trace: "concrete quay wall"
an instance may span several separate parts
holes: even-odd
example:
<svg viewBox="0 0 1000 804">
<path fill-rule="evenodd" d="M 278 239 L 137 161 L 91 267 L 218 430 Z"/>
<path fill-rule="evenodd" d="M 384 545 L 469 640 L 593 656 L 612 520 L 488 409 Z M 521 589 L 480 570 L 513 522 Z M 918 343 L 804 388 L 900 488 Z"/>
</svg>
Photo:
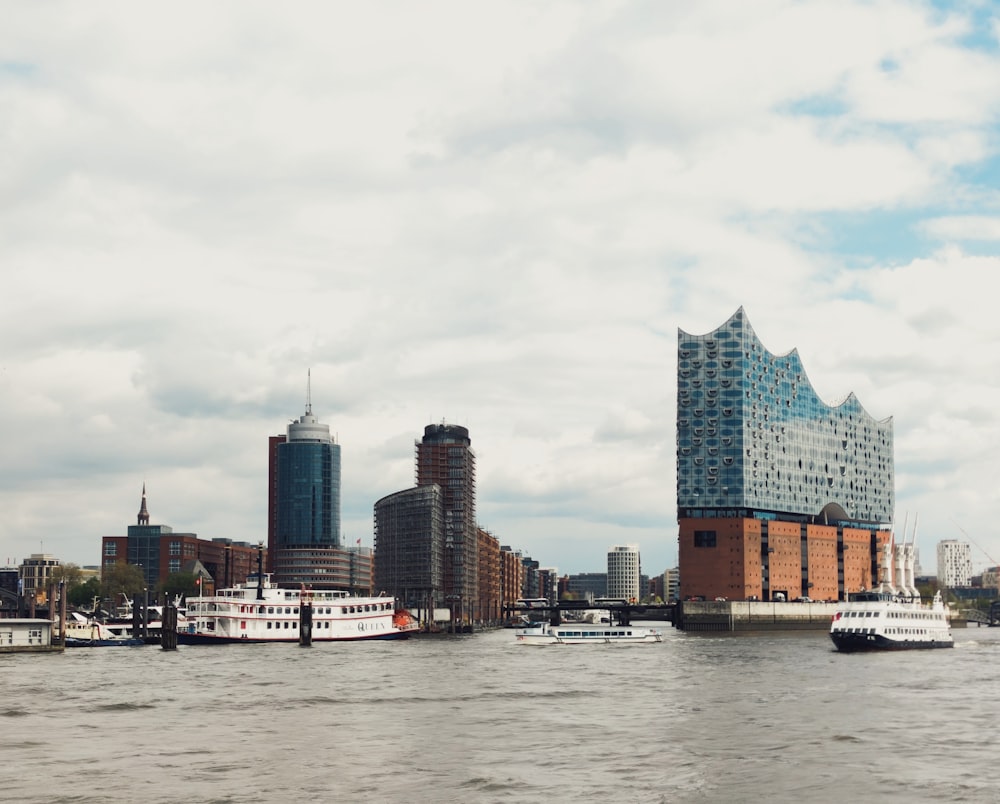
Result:
<svg viewBox="0 0 1000 804">
<path fill-rule="evenodd" d="M 806 603 L 739 601 L 681 601 L 678 606 L 674 624 L 679 630 L 692 631 L 728 631 L 829 630 L 833 617 L 838 607 L 838 603 Z"/>
</svg>

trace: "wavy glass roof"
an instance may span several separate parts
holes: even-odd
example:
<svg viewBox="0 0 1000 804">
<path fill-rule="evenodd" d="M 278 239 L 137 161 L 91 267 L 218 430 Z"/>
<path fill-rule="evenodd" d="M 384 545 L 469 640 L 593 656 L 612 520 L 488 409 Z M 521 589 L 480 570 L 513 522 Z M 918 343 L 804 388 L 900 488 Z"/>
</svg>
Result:
<svg viewBox="0 0 1000 804">
<path fill-rule="evenodd" d="M 852 393 L 836 406 L 821 401 L 806 375 L 796 350 L 777 356 L 762 346 L 741 307 L 727 322 L 708 334 L 695 336 L 678 329 L 677 492 L 679 517 L 734 515 L 780 515 L 868 523 L 891 523 L 894 502 L 893 419 L 874 420 Z"/>
</svg>

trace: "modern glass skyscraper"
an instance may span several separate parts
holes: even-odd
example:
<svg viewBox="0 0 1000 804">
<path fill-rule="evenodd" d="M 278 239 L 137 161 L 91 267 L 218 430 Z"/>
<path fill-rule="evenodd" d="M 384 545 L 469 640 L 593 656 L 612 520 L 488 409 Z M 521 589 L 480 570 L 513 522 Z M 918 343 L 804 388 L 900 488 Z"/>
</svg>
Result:
<svg viewBox="0 0 1000 804">
<path fill-rule="evenodd" d="M 269 442 L 269 523 L 268 532 L 269 566 L 279 584 L 287 586 L 302 583 L 316 587 L 366 586 L 370 584 L 349 568 L 353 557 L 341 555 L 341 447 L 331 435 L 329 426 L 318 421 L 312 411 L 311 401 L 307 396 L 306 410 L 303 415 L 288 425 L 286 435 L 270 437 Z M 346 571 L 340 566 L 345 560 L 348 566 Z"/>
<path fill-rule="evenodd" d="M 302 417 L 288 425 L 285 442 L 277 446 L 277 523 L 279 547 L 306 546 L 338 547 L 341 543 L 340 526 L 340 500 L 341 470 L 340 447 L 331 436 L 329 426 L 318 422 L 309 405 Z"/>
<path fill-rule="evenodd" d="M 888 537 L 882 532 L 894 519 L 893 419 L 875 420 L 852 394 L 834 406 L 822 402 L 810 383 L 796 350 L 777 356 L 762 346 L 741 307 L 727 322 L 704 336 L 678 330 L 677 431 L 677 487 L 682 593 L 742 598 L 781 591 L 783 595 L 835 598 L 878 581 L 875 543 Z"/>
</svg>

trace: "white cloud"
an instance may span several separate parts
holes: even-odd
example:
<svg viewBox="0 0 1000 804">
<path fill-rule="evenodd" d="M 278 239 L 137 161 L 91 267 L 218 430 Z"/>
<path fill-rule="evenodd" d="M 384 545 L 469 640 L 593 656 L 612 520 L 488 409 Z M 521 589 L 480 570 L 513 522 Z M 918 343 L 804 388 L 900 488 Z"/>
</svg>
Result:
<svg viewBox="0 0 1000 804">
<path fill-rule="evenodd" d="M 998 259 L 963 249 L 997 240 L 994 188 L 974 183 L 976 170 L 995 157 L 998 51 L 962 44 L 977 24 L 958 7 L 944 13 L 917 2 L 759 2 L 731 3 L 388 4 L 305 3 L 293 14 L 266 3 L 176 4 L 165 10 L 56 3 L 19 7 L 0 30 L 0 266 L 0 421 L 2 425 L 0 556 L 24 557 L 42 545 L 65 560 L 97 564 L 100 538 L 132 523 L 145 480 L 154 518 L 179 530 L 256 541 L 266 533 L 266 440 L 302 411 L 306 370 L 312 368 L 314 409 L 338 433 L 344 452 L 344 532 L 369 544 L 374 500 L 413 483 L 413 441 L 441 417 L 468 426 L 479 458 L 479 518 L 503 541 L 565 571 L 599 570 L 610 544 L 640 543 L 648 572 L 675 561 L 674 403 L 676 329 L 708 332 L 743 305 L 766 346 L 777 353 L 796 347 L 817 389 L 828 402 L 854 390 L 870 414 L 895 417 L 899 509 L 920 509 L 926 565 L 938 538 L 957 536 L 951 518 L 986 540 L 994 501 L 988 445 L 997 428 L 993 364 L 998 331 L 988 290 Z M 885 219 L 878 242 L 857 223 Z"/>
</svg>

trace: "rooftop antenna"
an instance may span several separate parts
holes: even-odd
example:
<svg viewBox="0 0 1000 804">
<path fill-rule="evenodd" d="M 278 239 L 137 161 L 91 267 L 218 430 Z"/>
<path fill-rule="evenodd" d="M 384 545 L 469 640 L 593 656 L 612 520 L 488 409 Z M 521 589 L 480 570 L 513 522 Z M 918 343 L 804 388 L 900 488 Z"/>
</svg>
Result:
<svg viewBox="0 0 1000 804">
<path fill-rule="evenodd" d="M 312 415 L 311 404 L 311 369 L 307 369 L 307 384 L 306 407 L 306 415 Z"/>
</svg>

